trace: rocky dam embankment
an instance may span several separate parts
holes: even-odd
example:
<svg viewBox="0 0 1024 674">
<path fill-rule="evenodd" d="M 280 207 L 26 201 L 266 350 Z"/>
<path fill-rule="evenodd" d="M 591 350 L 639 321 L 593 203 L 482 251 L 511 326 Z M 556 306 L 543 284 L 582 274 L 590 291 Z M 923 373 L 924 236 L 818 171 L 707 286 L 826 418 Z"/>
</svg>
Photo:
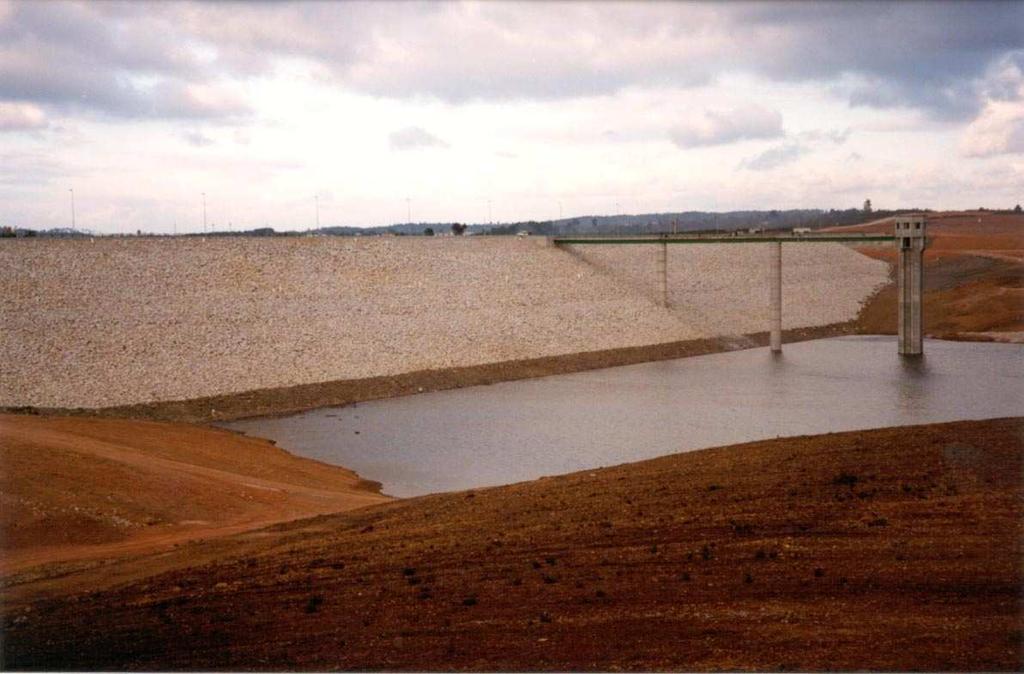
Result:
<svg viewBox="0 0 1024 674">
<path fill-rule="evenodd" d="M 5 290 L 0 297 L 0 407 L 94 408 L 196 398 L 256 390 L 460 367 L 755 332 L 767 329 L 767 248 L 763 246 L 671 246 L 668 261 L 670 307 L 661 307 L 656 246 L 557 249 L 540 240 L 505 237 L 304 238 L 11 240 L 0 243 L 0 265 L 5 271 Z M 887 265 L 838 245 L 786 246 L 784 265 L 784 328 L 826 325 L 853 319 L 866 298 L 887 281 Z"/>
</svg>

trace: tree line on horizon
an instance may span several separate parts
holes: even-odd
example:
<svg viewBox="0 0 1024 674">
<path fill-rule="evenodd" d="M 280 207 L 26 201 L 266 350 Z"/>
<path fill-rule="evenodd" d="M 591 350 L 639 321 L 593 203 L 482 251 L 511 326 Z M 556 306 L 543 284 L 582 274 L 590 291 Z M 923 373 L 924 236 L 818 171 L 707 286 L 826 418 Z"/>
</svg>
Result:
<svg viewBox="0 0 1024 674">
<path fill-rule="evenodd" d="M 799 227 L 817 228 L 858 224 L 908 213 L 931 213 L 933 209 L 907 208 L 892 210 L 873 210 L 868 199 L 863 208 L 831 209 L 750 210 L 722 212 L 690 211 L 627 215 L 589 215 L 541 221 L 529 220 L 498 224 L 441 222 L 404 223 L 374 227 L 331 226 L 305 230 L 276 231 L 273 227 L 263 227 L 247 230 L 176 234 L 182 237 L 285 236 L 323 235 L 327 236 L 432 235 L 439 233 L 479 235 L 512 235 L 522 232 L 543 236 L 590 234 L 651 234 L 706 231 L 731 231 L 754 228 L 769 230 Z M 38 230 L 1 226 L 0 238 L 25 237 L 69 238 L 91 236 L 133 236 L 122 234 L 98 234 L 83 230 L 64 228 Z M 1013 209 L 991 209 L 980 207 L 976 211 L 1006 214 L 1023 212 L 1019 203 Z M 173 236 L 166 234 L 149 234 L 138 230 L 135 236 Z"/>
</svg>

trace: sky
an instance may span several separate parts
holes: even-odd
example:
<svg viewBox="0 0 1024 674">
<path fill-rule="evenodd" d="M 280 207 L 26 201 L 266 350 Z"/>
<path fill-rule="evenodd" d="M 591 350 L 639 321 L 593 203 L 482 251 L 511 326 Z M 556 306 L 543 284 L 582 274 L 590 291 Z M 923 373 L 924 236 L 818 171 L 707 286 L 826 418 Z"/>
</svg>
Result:
<svg viewBox="0 0 1024 674">
<path fill-rule="evenodd" d="M 869 197 L 876 208 L 1006 208 L 1024 200 L 1024 2 L 768 3 L 521 3 L 57 2 L 0 0 L 0 225 L 40 228 L 71 226 L 73 195 L 76 226 L 99 232 L 197 232 L 206 227 L 304 229 L 320 225 L 368 226 L 407 222 L 505 222 L 584 215 L 673 211 L 858 207 Z"/>
</svg>

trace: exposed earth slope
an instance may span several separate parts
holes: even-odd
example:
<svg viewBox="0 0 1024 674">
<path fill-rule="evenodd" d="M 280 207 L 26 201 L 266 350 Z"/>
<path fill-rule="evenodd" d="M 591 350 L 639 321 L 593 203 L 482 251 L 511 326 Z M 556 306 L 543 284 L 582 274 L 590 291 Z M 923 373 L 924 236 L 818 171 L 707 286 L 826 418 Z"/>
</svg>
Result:
<svg viewBox="0 0 1024 674">
<path fill-rule="evenodd" d="M 335 512 L 389 500 L 379 493 L 379 485 L 359 478 L 353 471 L 294 456 L 264 440 L 248 438 L 225 430 L 186 425 L 124 420 L 0 415 L 0 529 L 3 551 L 0 568 L 6 573 L 48 562 L 107 558 L 162 549 L 193 539 L 219 535 L 327 512 Z"/>
<path fill-rule="evenodd" d="M 1008 419 L 867 431 L 749 443 L 485 490 L 424 497 L 296 522 L 180 548 L 160 558 L 164 573 L 90 594 L 83 592 L 32 602 L 31 579 L 9 579 L 7 592 L 20 595 L 4 610 L 4 668 L 115 669 L 661 670 L 753 669 L 1018 670 L 1022 665 L 1022 419 Z"/>
<path fill-rule="evenodd" d="M 950 254 L 977 255 L 1008 259 L 1024 260 L 1024 215 L 1012 213 L 997 213 L 989 211 L 965 211 L 931 213 L 927 214 L 927 235 L 931 241 L 926 254 L 926 258 L 935 258 Z M 892 219 L 888 218 L 868 223 L 830 228 L 823 231 L 893 233 Z"/>
<path fill-rule="evenodd" d="M 928 218 L 929 247 L 924 254 L 924 331 L 928 336 L 951 339 L 989 340 L 1024 342 L 1024 215 L 979 211 L 930 214 Z M 893 282 L 866 303 L 857 321 L 858 331 L 867 334 L 896 334 L 896 290 Z M 892 221 L 886 219 L 862 225 L 834 228 L 834 231 L 892 232 Z M 895 265 L 895 251 L 889 248 L 865 247 L 859 252 Z"/>
</svg>

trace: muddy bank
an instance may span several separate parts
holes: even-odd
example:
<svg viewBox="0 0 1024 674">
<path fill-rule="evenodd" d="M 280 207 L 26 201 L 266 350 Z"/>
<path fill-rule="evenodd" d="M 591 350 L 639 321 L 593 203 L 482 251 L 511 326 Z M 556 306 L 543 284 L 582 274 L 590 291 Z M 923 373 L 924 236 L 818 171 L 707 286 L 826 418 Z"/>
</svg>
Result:
<svg viewBox="0 0 1024 674">
<path fill-rule="evenodd" d="M 32 584 L 7 589 L 30 602 L 4 608 L 2 665 L 7 669 L 521 671 L 690 670 L 1019 670 L 1023 664 L 1021 607 L 1024 437 L 1020 418 L 952 423 L 792 438 L 717 448 L 491 489 L 429 496 L 286 524 L 124 563 L 140 575 L 132 582 L 90 594 L 69 575 L 65 593 L 51 585 L 46 600 L 31 600 Z"/>
<path fill-rule="evenodd" d="M 414 371 L 402 374 L 281 387 L 177 401 L 167 401 L 91 409 L 85 408 L 7 407 L 0 410 L 13 413 L 53 415 L 76 415 L 178 421 L 196 423 L 295 413 L 312 409 L 408 395 L 426 391 L 435 391 L 647 362 L 764 346 L 768 344 L 767 332 L 739 336 L 689 340 L 642 346 L 620 348 L 443 369 Z M 810 328 L 784 330 L 784 341 L 792 342 L 858 333 L 857 323 L 850 322 Z"/>
</svg>

